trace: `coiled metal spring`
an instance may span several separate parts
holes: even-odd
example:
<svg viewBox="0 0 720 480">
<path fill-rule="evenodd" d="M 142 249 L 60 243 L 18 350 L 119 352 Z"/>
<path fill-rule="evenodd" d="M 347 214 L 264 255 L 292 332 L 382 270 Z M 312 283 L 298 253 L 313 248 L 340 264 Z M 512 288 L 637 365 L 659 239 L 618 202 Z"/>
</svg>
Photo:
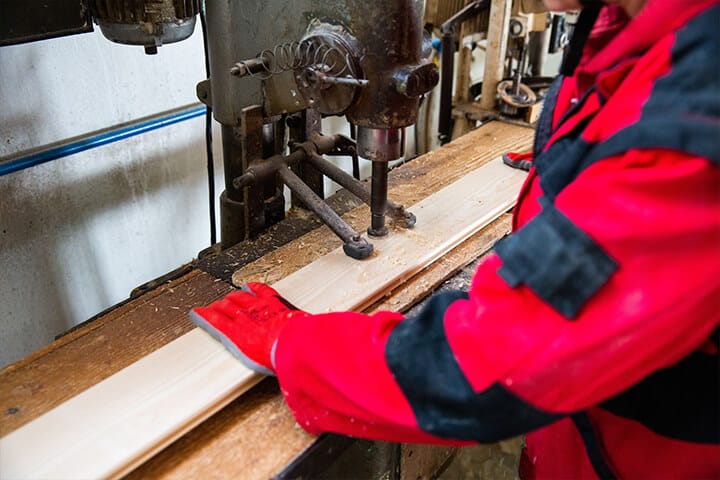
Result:
<svg viewBox="0 0 720 480">
<path fill-rule="evenodd" d="M 254 58 L 236 63 L 229 72 L 233 75 L 242 77 L 247 76 L 266 79 L 283 72 L 311 67 L 318 71 L 336 76 L 345 75 L 355 76 L 349 54 L 344 53 L 340 48 L 312 39 L 307 39 L 300 42 L 292 42 L 278 45 L 271 49 L 265 49 Z"/>
</svg>

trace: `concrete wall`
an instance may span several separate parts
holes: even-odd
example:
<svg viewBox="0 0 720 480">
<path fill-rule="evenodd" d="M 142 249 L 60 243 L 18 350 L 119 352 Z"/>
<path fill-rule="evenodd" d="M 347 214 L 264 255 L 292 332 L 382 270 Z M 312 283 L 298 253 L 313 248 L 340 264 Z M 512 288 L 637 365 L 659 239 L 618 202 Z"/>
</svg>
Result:
<svg viewBox="0 0 720 480">
<path fill-rule="evenodd" d="M 210 243 L 203 118 L 198 118 L 19 172 L 0 177 L 0 367 L 20 358 L 51 341 L 56 335 L 127 297 L 131 289 L 188 261 Z M 110 44 L 99 32 L 0 48 L 0 157 L 196 102 L 194 85 L 205 77 L 200 29 L 189 40 L 160 48 L 157 56 L 146 56 L 141 48 Z M 216 171 L 222 172 L 218 140 Z M 218 189 L 223 184 L 221 175 L 217 180 Z"/>
</svg>

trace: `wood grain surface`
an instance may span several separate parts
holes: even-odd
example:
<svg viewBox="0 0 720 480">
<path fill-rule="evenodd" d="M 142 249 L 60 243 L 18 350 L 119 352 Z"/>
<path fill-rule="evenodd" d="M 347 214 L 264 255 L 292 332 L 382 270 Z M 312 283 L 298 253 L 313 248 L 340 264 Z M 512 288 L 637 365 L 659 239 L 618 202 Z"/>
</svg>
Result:
<svg viewBox="0 0 720 480">
<path fill-rule="evenodd" d="M 231 287 L 200 271 L 194 271 L 107 313 L 82 328 L 72 332 L 26 358 L 0 370 L 0 437 L 2 437 L 133 363 L 194 328 L 188 318 L 187 311 L 194 306 L 210 303 L 230 292 Z"/>
</svg>

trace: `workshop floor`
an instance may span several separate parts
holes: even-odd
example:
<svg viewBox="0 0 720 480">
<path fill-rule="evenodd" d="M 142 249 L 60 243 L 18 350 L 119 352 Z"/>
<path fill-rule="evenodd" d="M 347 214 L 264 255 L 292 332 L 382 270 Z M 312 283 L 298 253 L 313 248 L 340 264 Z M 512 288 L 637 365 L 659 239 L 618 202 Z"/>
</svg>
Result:
<svg viewBox="0 0 720 480">
<path fill-rule="evenodd" d="M 523 437 L 517 438 L 493 444 L 468 447 L 460 450 L 446 471 L 437 480 L 518 480 L 518 465 L 523 442 Z"/>
</svg>

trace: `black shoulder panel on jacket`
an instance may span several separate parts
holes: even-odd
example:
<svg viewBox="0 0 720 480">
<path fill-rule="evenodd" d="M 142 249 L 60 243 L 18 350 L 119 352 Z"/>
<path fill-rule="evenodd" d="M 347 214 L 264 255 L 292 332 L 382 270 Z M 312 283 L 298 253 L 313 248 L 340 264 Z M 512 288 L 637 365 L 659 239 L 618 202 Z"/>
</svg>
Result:
<svg viewBox="0 0 720 480">
<path fill-rule="evenodd" d="M 668 74 L 656 80 L 639 120 L 598 145 L 584 163 L 582 169 L 599 160 L 637 148 L 667 148 L 681 151 L 707 158 L 715 164 L 720 165 L 720 4 L 697 15 L 682 28 L 677 31 L 671 54 L 672 67 Z"/>
<path fill-rule="evenodd" d="M 544 100 L 542 110 L 535 129 L 535 133 L 533 145 L 533 157 L 538 158 L 550 138 L 552 134 L 553 127 L 552 123 L 556 106 L 558 95 L 564 79 L 563 75 L 558 75 L 553 81 L 547 91 Z"/>
<path fill-rule="evenodd" d="M 543 200 L 543 210 L 527 224 L 496 244 L 495 251 L 504 263 L 497 273 L 513 288 L 522 283 L 561 314 L 570 319 L 575 318 L 583 306 L 607 281 L 612 274 L 618 267 L 616 262 L 608 256 L 600 246 L 553 205 Z"/>
<path fill-rule="evenodd" d="M 550 201 L 554 201 L 558 194 L 578 176 L 583 166 L 583 159 L 591 152 L 594 145 L 585 141 L 577 133 L 577 136 L 570 136 L 562 138 L 551 145 L 548 149 L 535 159 L 535 164 L 544 196 Z M 587 125 L 587 121 L 583 121 L 580 126 L 582 128 Z"/>
<path fill-rule="evenodd" d="M 720 444 L 720 367 L 718 355 L 694 352 L 676 365 L 657 371 L 625 391 L 599 405 L 616 415 L 637 421 L 656 433 L 679 440 L 699 443 Z"/>
<path fill-rule="evenodd" d="M 447 292 L 433 296 L 423 310 L 415 317 L 409 318 L 397 325 L 391 334 L 386 347 L 386 362 L 411 406 L 421 429 L 436 436 L 460 440 L 472 440 L 482 442 L 494 442 L 534 430 L 560 419 L 561 415 L 546 413 L 525 402 L 498 384 L 478 393 L 474 391 L 461 370 L 449 345 L 444 330 L 444 315 L 451 303 L 468 297 L 465 292 Z"/>
</svg>

